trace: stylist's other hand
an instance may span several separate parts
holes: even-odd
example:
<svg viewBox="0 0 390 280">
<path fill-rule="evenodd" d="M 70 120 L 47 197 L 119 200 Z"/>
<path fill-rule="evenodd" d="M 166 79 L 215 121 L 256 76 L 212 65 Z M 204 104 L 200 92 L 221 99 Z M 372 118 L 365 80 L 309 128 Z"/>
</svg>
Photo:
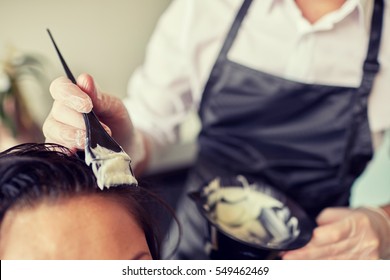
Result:
<svg viewBox="0 0 390 280">
<path fill-rule="evenodd" d="M 335 260 L 340 259 L 377 259 L 386 257 L 390 244 L 390 227 L 389 220 L 377 211 L 366 208 L 348 209 L 350 208 L 327 208 L 321 212 L 317 219 L 318 227 L 314 230 L 312 239 L 307 245 L 299 249 L 285 252 L 282 257 L 284 259 L 331 259 Z"/>
<path fill-rule="evenodd" d="M 123 103 L 119 98 L 100 92 L 95 85 L 93 78 L 87 74 L 82 74 L 77 79 L 77 86 L 65 77 L 58 78 L 51 83 L 50 91 L 54 101 L 51 111 L 44 123 L 43 128 L 43 132 L 46 138 L 46 142 L 51 142 L 60 144 L 67 147 L 73 151 L 80 149 L 84 149 L 86 134 L 84 121 L 81 113 L 88 113 L 93 109 L 107 132 L 124 148 L 128 151 L 133 134 L 133 128 L 131 120 L 127 111 Z"/>
</svg>

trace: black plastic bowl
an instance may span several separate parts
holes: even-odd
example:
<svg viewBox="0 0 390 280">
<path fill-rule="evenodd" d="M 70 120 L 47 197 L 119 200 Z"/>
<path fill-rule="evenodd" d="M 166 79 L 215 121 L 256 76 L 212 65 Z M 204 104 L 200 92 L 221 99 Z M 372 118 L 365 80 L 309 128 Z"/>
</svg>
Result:
<svg viewBox="0 0 390 280">
<path fill-rule="evenodd" d="M 233 235 L 223 229 L 215 219 L 213 211 L 204 207 L 207 201 L 207 197 L 203 192 L 204 188 L 199 191 L 190 193 L 189 196 L 193 199 L 202 215 L 207 219 L 209 227 L 211 243 L 212 243 L 211 258 L 218 259 L 270 259 L 277 258 L 278 252 L 301 248 L 309 242 L 312 236 L 313 229 L 317 226 L 315 223 L 298 204 L 281 192 L 272 187 L 261 182 L 257 182 L 249 181 L 253 189 L 266 195 L 274 198 L 279 201 L 289 210 L 291 217 L 295 217 L 298 221 L 298 225 L 299 231 L 298 235 L 291 239 L 284 242 L 276 243 L 260 242 L 252 243 Z M 235 177 L 220 177 L 220 181 L 221 187 L 239 186 L 243 184 Z M 204 187 L 209 186 L 207 183 Z"/>
</svg>

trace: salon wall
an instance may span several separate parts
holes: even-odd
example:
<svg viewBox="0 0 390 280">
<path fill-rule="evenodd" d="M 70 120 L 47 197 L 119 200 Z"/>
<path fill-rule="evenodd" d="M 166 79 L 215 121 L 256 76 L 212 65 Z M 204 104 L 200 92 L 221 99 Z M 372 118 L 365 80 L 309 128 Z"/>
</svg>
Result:
<svg viewBox="0 0 390 280">
<path fill-rule="evenodd" d="M 125 94 L 128 79 L 135 67 L 141 63 L 143 59 L 145 47 L 159 16 L 169 4 L 170 0 L 66 0 L 0 0 L 0 59 L 4 58 L 8 46 L 12 46 L 24 52 L 37 52 L 46 56 L 52 65 L 50 76 L 54 77 L 63 74 L 62 69 L 56 56 L 52 45 L 46 32 L 46 28 L 50 28 L 68 63 L 75 75 L 85 72 L 93 74 L 101 88 L 111 93 L 121 96 Z"/>
</svg>

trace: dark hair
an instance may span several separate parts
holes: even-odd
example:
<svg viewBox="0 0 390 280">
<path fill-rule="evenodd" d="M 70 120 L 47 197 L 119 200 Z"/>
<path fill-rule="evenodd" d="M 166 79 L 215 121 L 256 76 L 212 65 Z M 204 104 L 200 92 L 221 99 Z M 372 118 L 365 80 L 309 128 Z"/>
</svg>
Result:
<svg viewBox="0 0 390 280">
<path fill-rule="evenodd" d="M 153 259 L 160 259 L 160 244 L 155 225 L 145 206 L 154 200 L 155 196 L 143 188 L 126 185 L 115 186 L 109 189 L 100 190 L 97 185 L 96 179 L 91 169 L 76 155 L 71 155 L 70 151 L 58 144 L 33 144 L 29 143 L 18 145 L 0 153 L 0 221 L 2 221 L 8 209 L 16 207 L 33 207 L 44 200 L 53 201 L 64 198 L 93 194 L 114 199 L 128 210 L 145 233 L 146 240 Z"/>
</svg>

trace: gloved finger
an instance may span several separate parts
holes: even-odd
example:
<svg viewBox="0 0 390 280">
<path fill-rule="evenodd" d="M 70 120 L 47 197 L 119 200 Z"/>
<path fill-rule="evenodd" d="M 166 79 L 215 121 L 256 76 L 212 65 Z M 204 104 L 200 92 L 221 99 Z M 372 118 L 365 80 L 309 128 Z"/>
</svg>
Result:
<svg viewBox="0 0 390 280">
<path fill-rule="evenodd" d="M 306 246 L 300 249 L 286 252 L 282 257 L 287 260 L 298 259 L 296 260 L 315 259 L 320 260 L 331 259 L 335 260 L 342 259 L 379 259 L 378 251 L 378 247 L 373 245 L 373 243 L 365 241 L 359 236 L 355 236 L 350 238 L 342 240 L 339 242 L 333 243 L 323 246 L 316 246 L 314 245 Z"/>
<path fill-rule="evenodd" d="M 88 74 L 84 73 L 77 77 L 77 83 L 80 88 L 81 89 L 89 95 L 92 101 L 94 108 L 94 112 L 98 114 L 99 115 L 103 112 L 107 106 L 108 108 L 108 103 L 105 99 L 104 94 L 103 94 L 98 90 L 93 78 L 93 77 Z"/>
<path fill-rule="evenodd" d="M 42 130 L 47 142 L 56 143 L 64 146 L 72 150 L 79 149 L 84 149 L 85 147 L 86 134 L 85 129 L 84 120 L 81 120 L 80 127 L 70 126 L 59 121 L 54 119 L 50 114 L 44 123 Z M 101 126 L 107 131 L 108 135 L 112 135 L 110 128 L 106 125 L 100 121 Z"/>
<path fill-rule="evenodd" d="M 84 73 L 80 75 L 77 79 L 77 83 L 80 88 L 89 95 L 92 101 L 93 105 L 94 112 L 100 117 L 106 118 L 111 116 L 113 113 L 117 114 L 116 118 L 121 117 L 117 115 L 123 112 L 128 113 L 123 109 L 124 107 L 121 100 L 117 97 L 102 93 L 97 87 L 92 76 Z"/>
<path fill-rule="evenodd" d="M 78 112 L 83 113 L 87 113 L 91 111 L 93 106 L 91 98 L 76 85 L 74 84 L 68 79 L 64 77 L 61 77 L 56 79 L 51 83 L 50 88 L 50 92 L 54 100 L 58 101 Z"/>
<path fill-rule="evenodd" d="M 80 129 L 85 130 L 85 123 L 82 114 L 65 105 L 61 102 L 55 101 L 53 104 L 52 108 L 51 115 L 56 121 L 65 124 L 69 125 L 68 126 Z"/>
<path fill-rule="evenodd" d="M 328 245 L 339 241 L 349 237 L 349 236 L 354 229 L 352 223 L 350 219 L 343 219 L 343 220 L 335 222 L 331 224 L 321 225 L 314 229 L 312 238 L 309 244 L 312 244 L 316 246 L 324 245 Z"/>
<path fill-rule="evenodd" d="M 52 108 L 51 115 L 56 121 L 61 123 L 66 124 L 71 127 L 77 128 L 83 130 L 85 130 L 85 122 L 82 114 L 73 110 L 70 108 L 61 104 L 60 102 L 54 102 Z M 112 135 L 111 129 L 105 124 L 103 122 L 99 122 L 109 135 Z"/>
<path fill-rule="evenodd" d="M 341 207 L 335 207 L 333 208 L 327 208 L 322 211 L 318 216 L 316 219 L 317 224 L 322 225 L 329 224 L 342 219 L 347 216 L 350 215 L 350 209 Z"/>
<path fill-rule="evenodd" d="M 80 75 L 79 75 L 76 80 L 77 80 L 77 84 L 80 89 L 84 92 L 88 94 L 88 95 L 91 99 L 93 103 L 97 100 L 97 96 L 98 90 L 95 84 L 93 77 L 88 74 L 84 73 Z"/>
<path fill-rule="evenodd" d="M 62 145 L 72 150 L 77 149 L 82 149 L 85 147 L 85 143 L 86 135 L 85 130 L 75 128 L 65 124 L 59 122 L 54 119 L 50 113 L 43 125 L 43 131 L 46 138 L 46 142 L 55 143 Z"/>
</svg>

